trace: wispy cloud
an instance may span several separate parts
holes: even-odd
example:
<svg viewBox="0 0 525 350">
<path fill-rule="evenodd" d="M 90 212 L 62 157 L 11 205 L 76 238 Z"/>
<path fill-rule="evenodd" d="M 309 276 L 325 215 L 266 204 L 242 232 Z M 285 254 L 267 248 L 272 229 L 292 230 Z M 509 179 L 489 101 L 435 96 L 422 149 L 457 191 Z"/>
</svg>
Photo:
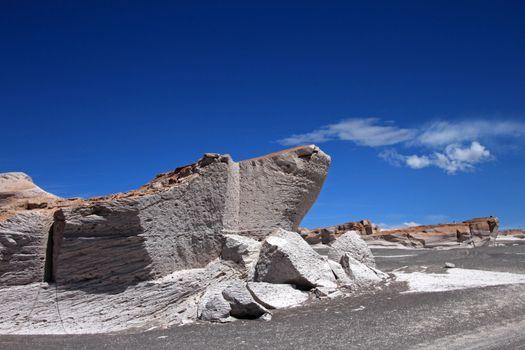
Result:
<svg viewBox="0 0 525 350">
<path fill-rule="evenodd" d="M 320 143 L 334 140 L 349 141 L 361 146 L 375 147 L 394 146 L 401 144 L 406 148 L 419 149 L 420 153 L 402 154 L 397 150 L 392 148 L 384 150 L 378 156 L 394 166 L 406 166 L 413 169 L 421 169 L 434 166 L 441 169 L 450 174 L 474 170 L 477 164 L 495 159 L 495 157 L 487 147 L 481 143 L 485 140 L 517 140 L 525 141 L 525 123 L 514 121 L 465 120 L 456 122 L 444 121 L 438 121 L 414 128 L 399 127 L 390 122 L 384 122 L 377 118 L 354 118 L 340 121 L 303 134 L 296 134 L 278 141 L 284 145 L 293 145 L 309 143 Z"/>
<path fill-rule="evenodd" d="M 498 121 L 474 120 L 472 121 L 462 121 L 456 122 L 440 121 L 434 122 L 422 128 L 421 132 L 416 141 L 431 147 L 438 147 L 447 145 L 453 143 L 469 142 L 486 138 L 495 138 L 504 136 L 517 137 L 525 137 L 525 124 L 513 121 Z"/>
<path fill-rule="evenodd" d="M 374 147 L 393 145 L 413 139 L 416 134 L 416 130 L 398 127 L 382 122 L 377 118 L 362 118 L 360 119 L 347 119 L 334 124 L 324 126 L 317 130 L 302 134 L 296 134 L 278 141 L 283 145 L 294 145 L 310 143 L 319 143 L 334 140 L 351 141 L 359 145 Z"/>
</svg>

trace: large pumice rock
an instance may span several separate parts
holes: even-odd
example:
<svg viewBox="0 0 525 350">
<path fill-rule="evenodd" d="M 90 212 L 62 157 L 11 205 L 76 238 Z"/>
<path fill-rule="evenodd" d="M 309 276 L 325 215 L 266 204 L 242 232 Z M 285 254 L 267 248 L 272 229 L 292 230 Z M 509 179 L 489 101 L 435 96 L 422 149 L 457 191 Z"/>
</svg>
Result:
<svg viewBox="0 0 525 350">
<path fill-rule="evenodd" d="M 327 262 L 304 241 L 298 233 L 288 231 L 281 229 L 277 229 L 271 236 L 267 237 L 263 243 L 257 264 L 255 268 L 255 281 L 262 282 L 292 284 L 301 289 L 307 290 L 319 286 L 336 286 L 335 278 Z"/>
<path fill-rule="evenodd" d="M 51 200 L 44 206 L 10 206 L 8 216 L 0 215 L 0 242 L 2 251 L 0 265 L 0 332 L 31 333 L 78 333 L 116 331 L 132 327 L 145 327 L 157 322 L 165 326 L 194 319 L 199 315 L 202 319 L 225 320 L 234 314 L 240 317 L 252 317 L 265 308 L 254 300 L 247 289 L 231 288 L 220 294 L 204 291 L 209 287 L 235 279 L 249 280 L 254 273 L 254 263 L 261 260 L 257 257 L 259 242 L 279 227 L 294 231 L 319 193 L 331 159 L 315 146 L 303 146 L 236 163 L 227 155 L 207 154 L 198 162 L 158 176 L 148 184 L 134 191 L 89 199 Z M 311 272 L 299 268 L 298 283 L 304 287 L 334 283 L 333 275 L 325 261 L 323 267 L 315 266 Z M 297 256 L 310 257 L 304 261 L 316 263 L 323 260 L 307 245 L 308 252 Z M 293 233 L 302 243 L 306 244 L 297 234 Z"/>
<path fill-rule="evenodd" d="M 367 244 L 356 231 L 348 231 L 332 243 L 329 250 L 328 258 L 339 263 L 343 255 L 348 254 L 358 261 L 359 261 L 369 266 L 375 267 L 375 260 L 371 251 Z"/>
<path fill-rule="evenodd" d="M 277 227 L 295 229 L 317 196 L 324 180 L 330 159 L 315 146 L 305 146 L 238 163 L 226 155 L 207 154 L 197 163 L 160 176 L 139 190 L 130 193 L 93 201 L 83 206 L 63 209 L 55 215 L 56 223 L 53 230 L 53 279 L 63 285 L 94 280 L 107 280 L 122 286 L 165 275 L 177 270 L 201 267 L 220 256 L 223 245 L 223 233 L 258 238 L 267 235 Z"/>
</svg>

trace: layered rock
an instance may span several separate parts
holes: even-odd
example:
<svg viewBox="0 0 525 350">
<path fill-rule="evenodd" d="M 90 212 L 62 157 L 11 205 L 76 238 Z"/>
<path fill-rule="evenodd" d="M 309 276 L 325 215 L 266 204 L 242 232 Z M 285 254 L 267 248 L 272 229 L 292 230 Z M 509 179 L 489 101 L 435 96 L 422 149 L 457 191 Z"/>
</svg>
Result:
<svg viewBox="0 0 525 350">
<path fill-rule="evenodd" d="M 264 239 L 277 229 L 295 230 L 320 191 L 331 159 L 315 146 L 304 146 L 237 163 L 226 155 L 207 154 L 198 162 L 158 176 L 151 182 L 134 191 L 84 200 L 77 199 L 63 200 L 52 197 L 45 206 L 14 206 L 9 202 L 10 215 L 0 218 L 0 297 L 5 307 L 0 307 L 0 331 L 20 333 L 34 332 L 75 333 L 119 330 L 128 327 L 150 326 L 153 321 L 166 325 L 202 318 L 218 320 L 230 317 L 259 317 L 258 310 L 265 310 L 246 286 L 246 282 L 254 279 L 255 265 L 261 263 L 260 250 L 268 242 Z M 208 297 L 216 301 L 222 299 L 227 301 L 208 313 L 198 309 Z M 312 253 L 311 249 L 296 233 L 287 232 L 295 237 L 290 239 L 306 244 L 307 255 Z M 212 291 L 221 282 L 227 285 L 218 295 Z M 244 281 L 232 288 L 232 280 Z M 312 279 L 311 287 L 317 285 L 319 279 Z"/>
<path fill-rule="evenodd" d="M 430 248 L 445 247 L 476 246 L 487 245 L 490 241 L 494 241 L 498 234 L 499 219 L 495 217 L 483 217 L 464 221 L 462 223 L 427 225 L 406 227 L 397 229 L 382 230 L 376 225 L 367 220 L 363 220 L 359 222 L 351 222 L 340 225 L 322 228 L 318 228 L 311 230 L 299 227 L 298 231 L 305 240 L 311 244 L 323 243 L 321 244 L 331 245 L 335 242 L 347 231 L 353 231 L 358 232 L 370 245 L 400 245 L 412 247 Z"/>
<path fill-rule="evenodd" d="M 396 243 L 411 247 L 434 248 L 439 247 L 482 246 L 494 241 L 498 234 L 499 219 L 495 217 L 485 217 L 468 220 L 461 223 L 415 226 L 392 230 L 384 230 L 373 235 L 364 237 L 367 242 L 374 244 L 383 241 Z"/>
</svg>

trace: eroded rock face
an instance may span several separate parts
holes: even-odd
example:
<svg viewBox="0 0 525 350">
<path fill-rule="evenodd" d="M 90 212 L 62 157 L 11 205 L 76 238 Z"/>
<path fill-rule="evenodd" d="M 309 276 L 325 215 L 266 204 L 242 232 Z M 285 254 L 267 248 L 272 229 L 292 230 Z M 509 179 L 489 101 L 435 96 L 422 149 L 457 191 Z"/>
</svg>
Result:
<svg viewBox="0 0 525 350">
<path fill-rule="evenodd" d="M 54 237 L 55 245 L 53 263 L 54 279 L 62 284 L 115 279 L 112 284 L 117 282 L 124 285 L 165 275 L 177 270 L 202 267 L 219 256 L 222 248 L 224 232 L 246 237 L 261 238 L 279 226 L 290 230 L 296 227 L 316 198 L 324 181 L 330 158 L 314 146 L 305 146 L 238 163 L 227 156 L 208 154 L 197 163 L 157 177 L 154 181 L 135 192 L 100 199 L 83 206 L 62 209 L 55 216 Z M 103 270 L 97 269 L 101 264 L 107 267 Z M 86 259 L 90 259 L 91 263 L 86 265 Z M 121 259 L 121 254 L 125 255 L 127 259 Z"/>
<path fill-rule="evenodd" d="M 0 222 L 0 286 L 5 285 L 22 285 L 34 282 L 39 282 L 44 280 L 45 272 L 45 264 L 47 245 L 47 241 L 49 234 L 49 230 L 52 224 L 52 218 L 48 215 L 39 211 L 30 211 L 20 213 Z"/>
<path fill-rule="evenodd" d="M 114 331 L 132 327 L 146 327 L 157 323 L 163 326 L 194 320 L 225 320 L 232 316 L 252 318 L 261 316 L 267 320 L 269 314 L 246 287 L 246 282 L 252 279 L 262 240 L 277 228 L 295 229 L 319 193 L 331 159 L 314 146 L 304 146 L 237 163 L 226 155 L 207 154 L 198 162 L 158 176 L 151 182 L 134 191 L 90 199 L 49 200 L 45 207 L 9 207 L 9 216 L 0 216 L 0 297 L 5 306 L 0 306 L 0 332 L 36 333 L 76 333 Z M 314 268 L 313 272 L 298 270 L 303 279 L 313 285 L 334 283 L 328 264 L 324 260 L 326 268 Z M 306 247 L 306 253 L 296 253 L 315 262 L 323 261 L 296 233 L 289 232 Z M 217 286 L 221 293 L 213 292 Z M 15 293 L 20 299 L 12 298 Z"/>
</svg>

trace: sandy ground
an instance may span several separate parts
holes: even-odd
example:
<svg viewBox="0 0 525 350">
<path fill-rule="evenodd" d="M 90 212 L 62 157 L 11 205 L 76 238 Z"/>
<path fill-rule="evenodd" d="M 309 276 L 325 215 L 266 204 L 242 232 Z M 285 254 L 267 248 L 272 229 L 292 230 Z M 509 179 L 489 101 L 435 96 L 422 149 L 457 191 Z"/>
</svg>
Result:
<svg viewBox="0 0 525 350">
<path fill-rule="evenodd" d="M 403 276 L 409 276 L 406 282 L 398 282 L 372 295 L 363 295 L 350 298 L 322 301 L 308 306 L 275 312 L 272 322 L 242 321 L 229 324 L 193 324 L 165 330 L 153 330 L 142 333 L 70 336 L 0 336 L 0 349 L 195 349 L 361 349 L 525 349 L 525 283 L 519 283 L 519 279 L 525 277 L 525 242 L 513 242 L 503 246 L 469 249 L 437 250 L 374 249 L 379 269 Z M 421 290 L 410 283 L 410 277 L 426 286 L 444 287 L 445 291 Z M 458 269 L 444 269 L 444 262 L 452 262 Z M 426 278 L 433 282 L 420 282 Z M 504 282 L 513 284 L 495 285 Z"/>
</svg>

